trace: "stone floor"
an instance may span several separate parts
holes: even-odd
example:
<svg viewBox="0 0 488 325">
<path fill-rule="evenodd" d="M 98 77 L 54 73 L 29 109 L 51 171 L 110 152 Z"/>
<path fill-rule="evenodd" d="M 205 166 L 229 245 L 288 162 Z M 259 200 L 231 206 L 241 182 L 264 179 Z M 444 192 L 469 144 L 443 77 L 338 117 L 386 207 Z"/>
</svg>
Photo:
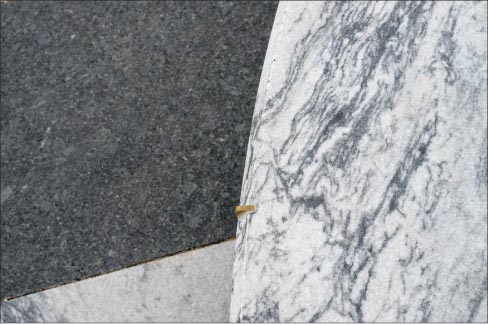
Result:
<svg viewBox="0 0 488 325">
<path fill-rule="evenodd" d="M 1 6 L 1 266 L 0 299 L 16 297 L 172 254 L 234 237 L 236 221 L 231 208 L 238 203 L 248 135 L 262 65 L 277 3 L 273 2 L 173 2 L 135 1 L 113 2 L 91 1 L 24 2 L 2 1 Z"/>
<path fill-rule="evenodd" d="M 2 303 L 0 313 L 0 322 L 173 322 L 227 322 L 229 318 L 229 309 L 232 281 L 232 272 L 234 245 L 235 241 L 232 240 L 186 252 L 70 284 L 61 286 L 18 298 Z"/>
</svg>

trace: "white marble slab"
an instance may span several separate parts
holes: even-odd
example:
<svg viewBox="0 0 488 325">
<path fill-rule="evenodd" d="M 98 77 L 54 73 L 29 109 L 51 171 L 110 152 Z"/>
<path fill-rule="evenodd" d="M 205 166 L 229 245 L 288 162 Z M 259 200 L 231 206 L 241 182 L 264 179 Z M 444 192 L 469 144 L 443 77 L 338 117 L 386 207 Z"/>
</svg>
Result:
<svg viewBox="0 0 488 325">
<path fill-rule="evenodd" d="M 244 217 L 238 224 L 231 317 L 231 321 L 333 322 L 422 322 L 487 321 L 487 2 L 359 2 L 281 2 L 276 15 L 259 88 L 249 143 L 240 204 L 257 204 L 257 212 Z"/>
<path fill-rule="evenodd" d="M 122 270 L 7 301 L 1 304 L 0 318 L 2 322 L 171 322 L 224 322 L 228 320 L 232 278 L 232 267 L 235 242 L 232 240 L 128 268 Z"/>
</svg>

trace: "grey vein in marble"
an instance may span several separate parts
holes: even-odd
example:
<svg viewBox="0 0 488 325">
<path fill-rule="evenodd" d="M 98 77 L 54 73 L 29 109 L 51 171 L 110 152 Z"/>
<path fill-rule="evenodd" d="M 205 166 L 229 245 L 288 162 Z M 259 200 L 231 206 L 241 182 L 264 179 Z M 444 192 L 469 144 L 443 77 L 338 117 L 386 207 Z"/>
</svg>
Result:
<svg viewBox="0 0 488 325">
<path fill-rule="evenodd" d="M 240 204 L 257 204 L 257 212 L 242 219 L 238 224 L 231 315 L 231 321 L 279 321 L 446 322 L 487 321 L 487 2 L 281 2 L 276 15 L 260 83 L 249 143 Z"/>
<path fill-rule="evenodd" d="M 228 320 L 232 278 L 232 269 L 234 241 L 227 241 L 222 243 L 142 264 L 133 267 L 7 301 L 1 304 L 0 318 L 2 322 L 207 322 L 223 322 Z"/>
</svg>

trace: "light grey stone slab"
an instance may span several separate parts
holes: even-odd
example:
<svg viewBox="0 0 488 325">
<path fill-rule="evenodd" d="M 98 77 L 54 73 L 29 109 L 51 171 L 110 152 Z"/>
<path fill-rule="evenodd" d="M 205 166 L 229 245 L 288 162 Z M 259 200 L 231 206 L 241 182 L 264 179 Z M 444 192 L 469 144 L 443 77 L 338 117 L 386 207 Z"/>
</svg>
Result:
<svg viewBox="0 0 488 325">
<path fill-rule="evenodd" d="M 231 321 L 291 321 L 441 322 L 487 321 L 487 2 L 281 2 L 276 15 L 260 83 L 249 144 L 240 204 L 257 204 L 257 212 L 243 217 L 238 224 Z"/>
<path fill-rule="evenodd" d="M 233 256 L 235 241 L 232 240 L 132 267 L 111 273 L 14 299 L 1 304 L 1 322 L 223 322 L 228 321 L 232 275 Z"/>
</svg>

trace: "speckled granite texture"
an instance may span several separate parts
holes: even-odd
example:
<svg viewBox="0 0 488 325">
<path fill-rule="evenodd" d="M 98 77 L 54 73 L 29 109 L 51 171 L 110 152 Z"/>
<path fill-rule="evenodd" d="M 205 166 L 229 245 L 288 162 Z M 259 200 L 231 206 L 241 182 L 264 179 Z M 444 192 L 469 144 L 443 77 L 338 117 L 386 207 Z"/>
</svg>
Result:
<svg viewBox="0 0 488 325">
<path fill-rule="evenodd" d="M 17 296 L 82 278 L 122 268 L 139 262 L 232 237 L 237 223 L 230 209 L 238 202 L 246 146 L 260 73 L 277 3 L 267 2 L 41 2 L 9 2 L 1 2 L 1 298 Z"/>
<path fill-rule="evenodd" d="M 0 321 L 9 323 L 14 322 L 174 322 L 227 322 L 229 318 L 229 309 L 232 280 L 232 266 L 235 241 L 231 240 L 190 251 L 85 280 L 50 289 L 4 302 L 0 306 Z"/>
</svg>

